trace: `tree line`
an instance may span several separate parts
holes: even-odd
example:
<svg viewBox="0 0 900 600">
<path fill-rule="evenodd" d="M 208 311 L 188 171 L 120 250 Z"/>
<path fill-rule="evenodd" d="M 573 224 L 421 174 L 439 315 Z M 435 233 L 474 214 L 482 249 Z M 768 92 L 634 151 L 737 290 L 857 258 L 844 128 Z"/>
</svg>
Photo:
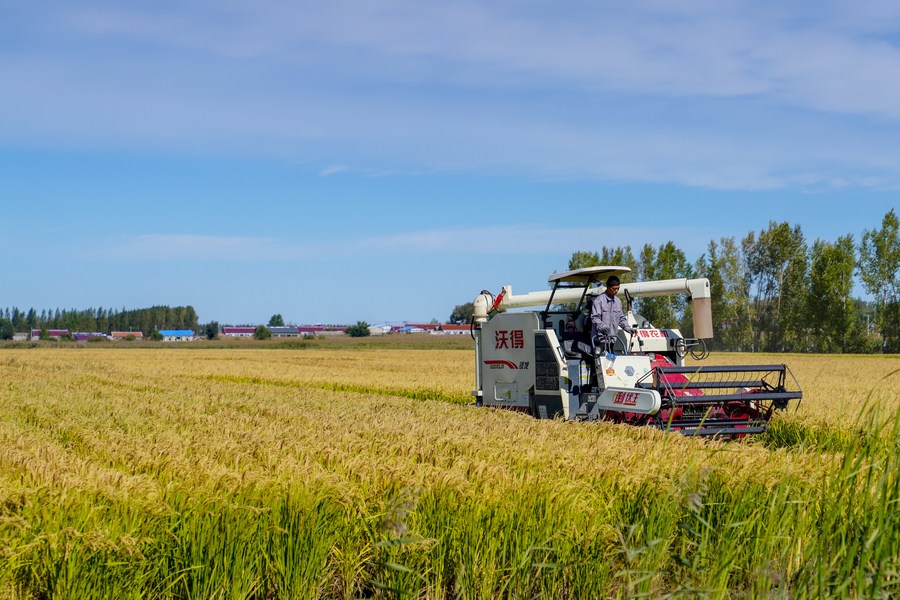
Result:
<svg viewBox="0 0 900 600">
<path fill-rule="evenodd" d="M 851 353 L 900 352 L 900 239 L 897 216 L 893 208 L 884 217 L 880 227 L 862 232 L 858 244 L 849 233 L 833 241 L 807 241 L 800 226 L 772 221 L 762 232 L 751 232 L 740 241 L 731 236 L 710 241 L 704 254 L 693 264 L 672 241 L 656 246 L 645 244 L 636 255 L 630 246 L 573 252 L 568 269 L 599 265 L 623 265 L 633 270 L 622 278 L 623 282 L 704 277 L 710 280 L 715 338 L 709 342 L 712 348 L 737 351 Z M 691 305 L 685 296 L 635 299 L 635 311 L 658 327 L 677 327 L 690 333 L 692 324 Z M 873 300 L 869 303 L 852 295 L 856 275 Z"/>
<path fill-rule="evenodd" d="M 12 337 L 12 332 L 20 332 L 36 330 L 67 329 L 71 332 L 96 332 L 108 334 L 114 331 L 129 331 L 140 332 L 149 338 L 156 330 L 175 329 L 188 329 L 199 332 L 199 324 L 196 312 L 192 306 L 155 306 L 148 308 L 121 310 L 101 308 L 50 310 L 45 308 L 39 312 L 33 308 L 23 311 L 16 307 L 0 309 L 0 338 Z"/>
</svg>

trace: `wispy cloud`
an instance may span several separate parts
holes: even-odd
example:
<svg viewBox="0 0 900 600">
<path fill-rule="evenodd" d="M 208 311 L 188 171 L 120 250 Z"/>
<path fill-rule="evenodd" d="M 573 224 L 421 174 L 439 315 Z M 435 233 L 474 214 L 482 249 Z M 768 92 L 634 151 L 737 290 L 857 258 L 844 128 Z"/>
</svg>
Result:
<svg viewBox="0 0 900 600">
<path fill-rule="evenodd" d="M 484 170 L 603 180 L 667 182 L 721 189 L 761 189 L 818 186 L 839 180 L 852 187 L 878 180 L 889 188 L 900 184 L 900 160 L 895 152 L 900 118 L 900 52 L 894 33 L 900 23 L 900 9 L 888 2 L 856 4 L 827 0 L 814 8 L 770 2 L 696 0 L 672 5 L 653 0 L 624 3 L 574 2 L 563 11 L 546 1 L 421 3 L 410 0 L 338 0 L 328 3 L 276 1 L 261 7 L 245 0 L 193 4 L 127 6 L 100 0 L 17 9 L 5 27 L 23 42 L 16 52 L 0 55 L 0 73 L 11 92 L 0 98 L 0 140 L 46 140 L 53 143 L 277 156 L 304 161 L 325 177 L 348 171 L 366 174 L 452 170 Z"/>
<path fill-rule="evenodd" d="M 334 175 L 340 173 L 349 171 L 351 169 L 345 165 L 332 165 L 327 167 L 326 167 L 319 172 L 320 176 L 326 177 Z"/>
<path fill-rule="evenodd" d="M 761 94 L 815 108 L 886 115 L 900 119 L 900 83 L 883 76 L 900 68 L 900 49 L 892 38 L 900 21 L 900 10 L 885 2 L 851 6 L 836 0 L 818 4 L 815 12 L 776 3 L 741 1 L 717 3 L 687 2 L 676 7 L 645 0 L 623 5 L 576 3 L 562 13 L 550 2 L 506 3 L 455 2 L 422 4 L 408 0 L 339 0 L 330 3 L 274 2 L 262 9 L 251 2 L 232 1 L 185 9 L 136 8 L 97 2 L 93 6 L 61 9 L 58 27 L 99 39 L 138 39 L 162 48 L 186 48 L 216 56 L 271 60 L 298 68 L 330 70 L 339 79 L 350 75 L 359 82 L 411 81 L 481 86 L 543 87 L 548 80 L 584 89 L 606 89 L 669 96 L 737 96 Z"/>
<path fill-rule="evenodd" d="M 84 253 L 85 258 L 96 260 L 159 262 L 270 262 L 314 260 L 326 255 L 333 259 L 350 261 L 362 257 L 424 254 L 497 256 L 502 255 L 557 255 L 562 240 L 574 240 L 585 249 L 634 245 L 634 240 L 669 239 L 680 234 L 687 238 L 706 239 L 693 233 L 699 230 L 688 228 L 629 227 L 547 227 L 535 225 L 511 225 L 473 228 L 426 229 L 372 236 L 356 240 L 336 238 L 328 241 L 300 242 L 294 240 L 266 237 L 220 236 L 181 234 L 148 234 L 133 236 L 119 236 L 104 240 Z"/>
</svg>

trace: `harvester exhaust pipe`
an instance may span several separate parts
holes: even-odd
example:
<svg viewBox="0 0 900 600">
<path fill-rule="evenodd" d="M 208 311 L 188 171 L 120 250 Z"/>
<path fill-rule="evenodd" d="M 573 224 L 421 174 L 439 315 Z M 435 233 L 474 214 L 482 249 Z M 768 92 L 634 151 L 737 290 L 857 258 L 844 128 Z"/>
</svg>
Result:
<svg viewBox="0 0 900 600">
<path fill-rule="evenodd" d="M 476 323 L 481 323 L 485 321 L 494 302 L 493 297 L 487 290 L 482 290 L 480 294 L 475 299 L 473 303 L 473 318 Z"/>
<path fill-rule="evenodd" d="M 643 297 L 665 296 L 675 293 L 688 293 L 691 298 L 693 310 L 693 318 L 694 338 L 701 339 L 711 339 L 713 335 L 710 286 L 708 278 L 698 278 L 696 279 L 675 279 L 646 282 L 639 282 L 624 284 L 620 287 L 628 290 L 632 296 Z"/>
<path fill-rule="evenodd" d="M 694 298 L 692 302 L 693 316 L 693 323 L 694 337 L 698 339 L 711 339 L 713 335 L 711 308 L 711 298 L 706 297 L 704 298 Z"/>
<path fill-rule="evenodd" d="M 486 290 L 482 290 L 473 303 L 473 312 L 472 321 L 473 335 L 475 342 L 475 358 L 476 388 L 473 394 L 476 398 L 476 405 L 481 405 L 483 398 L 483 391 L 482 376 L 480 367 L 482 362 L 481 335 L 474 335 L 475 328 L 480 330 L 495 302 L 492 294 Z"/>
</svg>

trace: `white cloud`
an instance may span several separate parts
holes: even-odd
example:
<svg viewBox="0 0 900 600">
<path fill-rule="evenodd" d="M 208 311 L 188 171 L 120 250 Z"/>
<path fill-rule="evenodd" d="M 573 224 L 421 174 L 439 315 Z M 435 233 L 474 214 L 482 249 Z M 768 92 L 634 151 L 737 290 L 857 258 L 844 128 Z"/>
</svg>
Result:
<svg viewBox="0 0 900 600">
<path fill-rule="evenodd" d="M 257 3 L 238 1 L 163 7 L 137 7 L 99 2 L 59 7 L 52 36 L 117 45 L 136 40 L 159 52 L 184 54 L 187 69 L 198 60 L 218 56 L 240 70 L 243 60 L 314 73 L 328 83 L 409 81 L 495 87 L 512 83 L 526 89 L 561 83 L 583 90 L 609 89 L 644 94 L 682 96 L 768 94 L 815 108 L 880 113 L 900 119 L 896 99 L 900 86 L 892 76 L 900 64 L 900 48 L 885 39 L 891 23 L 900 22 L 897 10 L 885 5 L 854 5 L 852 11 L 840 2 L 820 3 L 813 14 L 805 14 L 802 8 L 754 2 L 680 3 L 677 8 L 653 2 L 613 3 L 575 3 L 562 14 L 554 3 L 455 2 L 422 4 L 408 0 L 339 0 L 329 3 L 272 2 L 261 8 Z M 823 98 L 823 89 L 839 94 L 840 100 Z"/>
<path fill-rule="evenodd" d="M 345 165 L 332 165 L 327 167 L 326 167 L 319 172 L 320 176 L 326 177 L 345 172 L 349 171 L 351 169 Z"/>
<path fill-rule="evenodd" d="M 14 23 L 26 31 L 20 51 L 0 56 L 0 74 L 12 92 L 0 98 L 0 139 L 35 143 L 275 156 L 312 165 L 324 177 L 348 171 L 359 174 L 459 170 L 526 173 L 531 176 L 662 182 L 721 189 L 759 189 L 880 180 L 886 188 L 900 185 L 900 161 L 895 150 L 900 118 L 900 52 L 894 36 L 900 15 L 891 3 L 853 4 L 834 0 L 808 8 L 777 3 L 692 1 L 671 5 L 659 2 L 613 3 L 575 2 L 564 11 L 549 2 L 418 3 L 407 0 L 254 3 L 232 0 L 181 5 L 130 7 L 101 1 L 63 5 L 29 15 L 23 7 Z"/>
<path fill-rule="evenodd" d="M 756 2 L 686 3 L 675 8 L 650 1 L 625 5 L 577 3 L 562 15 L 551 3 L 418 3 L 407 0 L 373 1 L 318 3 L 274 2 L 262 9 L 255 3 L 234 1 L 171 11 L 102 6 L 92 10 L 71 9 L 65 26 L 92 37 L 141 40 L 162 48 L 183 48 L 227 58 L 255 59 L 305 70 L 320 66 L 331 71 L 338 81 L 348 76 L 360 81 L 448 83 L 481 87 L 513 84 L 525 89 L 563 83 L 585 91 L 602 89 L 668 96 L 734 96 L 760 94 L 815 109 L 879 114 L 900 119 L 897 98 L 900 86 L 892 76 L 900 66 L 900 48 L 877 35 L 900 20 L 897 10 L 883 4 L 847 6 L 839 2 L 820 3 L 811 15 L 798 8 Z"/>
</svg>

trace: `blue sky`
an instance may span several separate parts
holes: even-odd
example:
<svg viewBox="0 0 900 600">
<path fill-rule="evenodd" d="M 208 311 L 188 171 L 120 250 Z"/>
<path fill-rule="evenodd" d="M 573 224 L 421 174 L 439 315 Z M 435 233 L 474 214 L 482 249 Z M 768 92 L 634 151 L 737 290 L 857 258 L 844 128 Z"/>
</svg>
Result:
<svg viewBox="0 0 900 600">
<path fill-rule="evenodd" d="M 672 241 L 695 260 L 712 239 L 760 231 L 772 220 L 799 224 L 810 242 L 878 228 L 900 192 L 900 4 L 888 1 L 797 3 L 715 0 L 608 2 L 418 2 L 399 0 L 130 2 L 34 0 L 0 7 L 0 227 L 0 306 L 47 308 L 125 307 L 192 304 L 203 322 L 257 323 L 278 312 L 292 322 L 369 323 L 440 320 L 481 291 L 511 284 L 516 293 L 546 288 L 547 274 L 565 269 L 572 251 Z"/>
</svg>

